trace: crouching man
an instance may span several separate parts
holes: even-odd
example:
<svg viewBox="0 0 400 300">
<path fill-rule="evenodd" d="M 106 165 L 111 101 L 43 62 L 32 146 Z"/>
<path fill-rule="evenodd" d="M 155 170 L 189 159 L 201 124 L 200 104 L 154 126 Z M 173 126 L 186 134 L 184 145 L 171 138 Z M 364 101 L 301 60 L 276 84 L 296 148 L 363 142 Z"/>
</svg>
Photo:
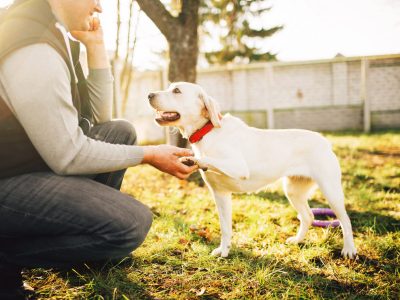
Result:
<svg viewBox="0 0 400 300">
<path fill-rule="evenodd" d="M 177 158 L 192 155 L 191 151 L 166 145 L 154 146 L 137 146 L 135 129 L 127 121 L 111 121 L 112 99 L 112 79 L 100 22 L 93 14 L 103 12 L 99 0 L 17 0 L 1 15 L 0 24 L 0 299 L 16 299 L 23 296 L 21 271 L 23 267 L 67 267 L 78 263 L 118 259 L 128 255 L 144 241 L 152 222 L 152 212 L 140 202 L 119 191 L 126 168 L 146 163 L 179 178 L 186 178 L 198 168 L 183 165 Z M 86 46 L 89 69 L 89 75 L 85 79 L 79 61 L 79 44 Z M 68 31 L 77 41 L 69 40 Z"/>
</svg>

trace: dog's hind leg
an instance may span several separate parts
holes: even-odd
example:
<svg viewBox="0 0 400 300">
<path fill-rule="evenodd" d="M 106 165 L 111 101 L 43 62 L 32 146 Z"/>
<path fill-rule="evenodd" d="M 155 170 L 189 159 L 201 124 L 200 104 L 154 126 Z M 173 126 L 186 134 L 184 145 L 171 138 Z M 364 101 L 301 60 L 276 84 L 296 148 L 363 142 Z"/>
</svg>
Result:
<svg viewBox="0 0 400 300">
<path fill-rule="evenodd" d="M 331 208 L 340 222 L 343 234 L 344 244 L 342 251 L 342 256 L 351 258 L 355 258 L 357 251 L 354 242 L 353 237 L 352 226 L 344 205 L 344 196 L 341 184 L 340 175 L 339 178 L 332 179 L 331 177 L 329 181 L 326 180 L 322 181 L 318 180 L 318 184 L 324 196 L 326 197 Z"/>
<path fill-rule="evenodd" d="M 323 194 L 326 198 L 331 208 L 340 222 L 343 234 L 344 244 L 342 251 L 343 257 L 355 258 L 357 252 L 353 238 L 352 226 L 344 205 L 344 195 L 341 182 L 341 171 L 339 163 L 333 152 L 330 152 L 323 160 L 319 162 L 314 171 L 315 176 L 312 176 L 317 183 Z"/>
<path fill-rule="evenodd" d="M 232 230 L 232 208 L 231 193 L 229 192 L 212 191 L 217 207 L 218 211 L 221 230 L 221 241 L 220 246 L 212 251 L 212 255 L 216 256 L 227 257 L 229 254 L 231 244 Z"/>
<path fill-rule="evenodd" d="M 291 237 L 286 240 L 287 243 L 299 243 L 303 241 L 310 226 L 314 220 L 314 216 L 310 208 L 308 203 L 308 199 L 311 195 L 315 188 L 315 183 L 312 179 L 305 177 L 292 176 L 283 178 L 283 186 L 285 194 L 288 199 L 293 207 L 295 208 L 298 213 L 298 217 L 300 220 L 300 227 L 298 231 L 296 236 Z"/>
</svg>

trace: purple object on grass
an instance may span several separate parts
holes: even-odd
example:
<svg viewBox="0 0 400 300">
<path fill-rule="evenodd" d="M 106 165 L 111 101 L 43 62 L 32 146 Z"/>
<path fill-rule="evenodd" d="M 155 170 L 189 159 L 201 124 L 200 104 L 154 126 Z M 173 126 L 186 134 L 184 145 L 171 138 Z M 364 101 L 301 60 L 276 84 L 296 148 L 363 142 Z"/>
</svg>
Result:
<svg viewBox="0 0 400 300">
<path fill-rule="evenodd" d="M 318 227 L 325 227 L 323 228 L 330 227 L 338 227 L 340 224 L 341 223 L 337 220 L 328 221 L 322 220 L 314 220 L 312 224 L 313 226 Z M 316 216 L 325 216 L 336 217 L 335 213 L 330 209 L 328 208 L 313 208 L 311 209 L 315 217 Z"/>
</svg>

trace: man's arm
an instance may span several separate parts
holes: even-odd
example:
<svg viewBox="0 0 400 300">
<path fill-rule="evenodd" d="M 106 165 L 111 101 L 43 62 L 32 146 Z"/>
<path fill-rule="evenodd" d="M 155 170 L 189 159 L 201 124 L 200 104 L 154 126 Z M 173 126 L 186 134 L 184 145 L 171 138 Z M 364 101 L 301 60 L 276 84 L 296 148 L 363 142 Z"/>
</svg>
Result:
<svg viewBox="0 0 400 300">
<path fill-rule="evenodd" d="M 95 123 L 103 123 L 111 120 L 112 116 L 113 90 L 113 78 L 111 73 L 109 60 L 104 41 L 102 28 L 98 18 L 93 18 L 90 31 L 72 31 L 71 35 L 85 45 L 87 53 L 87 58 L 89 70 L 89 74 L 87 80 L 90 100 L 94 115 Z"/>
<path fill-rule="evenodd" d="M 188 167 L 178 162 L 178 157 L 190 155 L 187 149 L 180 149 L 166 145 L 151 147 L 116 145 L 94 140 L 84 135 L 78 124 L 77 112 L 72 103 L 69 72 L 65 63 L 59 54 L 53 48 L 46 44 L 36 44 L 19 49 L 6 58 L 0 66 L 0 80 L 3 86 L 7 103 L 25 130 L 32 143 L 44 160 L 54 172 L 65 175 L 92 174 L 108 172 L 122 169 L 142 163 L 148 163 L 163 171 L 180 178 L 185 178 L 197 168 Z"/>
<path fill-rule="evenodd" d="M 113 79 L 110 68 L 105 69 L 89 69 L 89 74 L 87 78 L 87 83 L 89 95 L 90 103 L 93 112 L 94 122 L 96 124 L 107 122 L 112 119 L 113 88 Z"/>
</svg>

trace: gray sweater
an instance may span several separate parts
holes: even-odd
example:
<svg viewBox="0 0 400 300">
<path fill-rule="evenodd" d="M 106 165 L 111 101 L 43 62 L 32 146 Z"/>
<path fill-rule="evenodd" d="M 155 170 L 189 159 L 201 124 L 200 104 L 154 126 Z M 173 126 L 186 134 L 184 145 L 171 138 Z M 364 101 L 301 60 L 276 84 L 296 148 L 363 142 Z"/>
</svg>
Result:
<svg viewBox="0 0 400 300">
<path fill-rule="evenodd" d="M 91 139 L 84 135 L 78 124 L 77 112 L 72 102 L 70 82 L 72 80 L 66 64 L 56 50 L 46 44 L 35 44 L 20 49 L 9 55 L 0 65 L 0 94 L 23 127 L 34 146 L 47 164 L 55 173 L 65 175 L 91 174 L 114 171 L 136 165 L 141 163 L 143 159 L 143 148 L 139 146 L 115 145 Z M 88 85 L 90 100 L 94 111 L 96 123 L 101 123 L 111 120 L 112 94 L 112 76 L 109 69 L 91 69 L 88 76 Z"/>
</svg>

